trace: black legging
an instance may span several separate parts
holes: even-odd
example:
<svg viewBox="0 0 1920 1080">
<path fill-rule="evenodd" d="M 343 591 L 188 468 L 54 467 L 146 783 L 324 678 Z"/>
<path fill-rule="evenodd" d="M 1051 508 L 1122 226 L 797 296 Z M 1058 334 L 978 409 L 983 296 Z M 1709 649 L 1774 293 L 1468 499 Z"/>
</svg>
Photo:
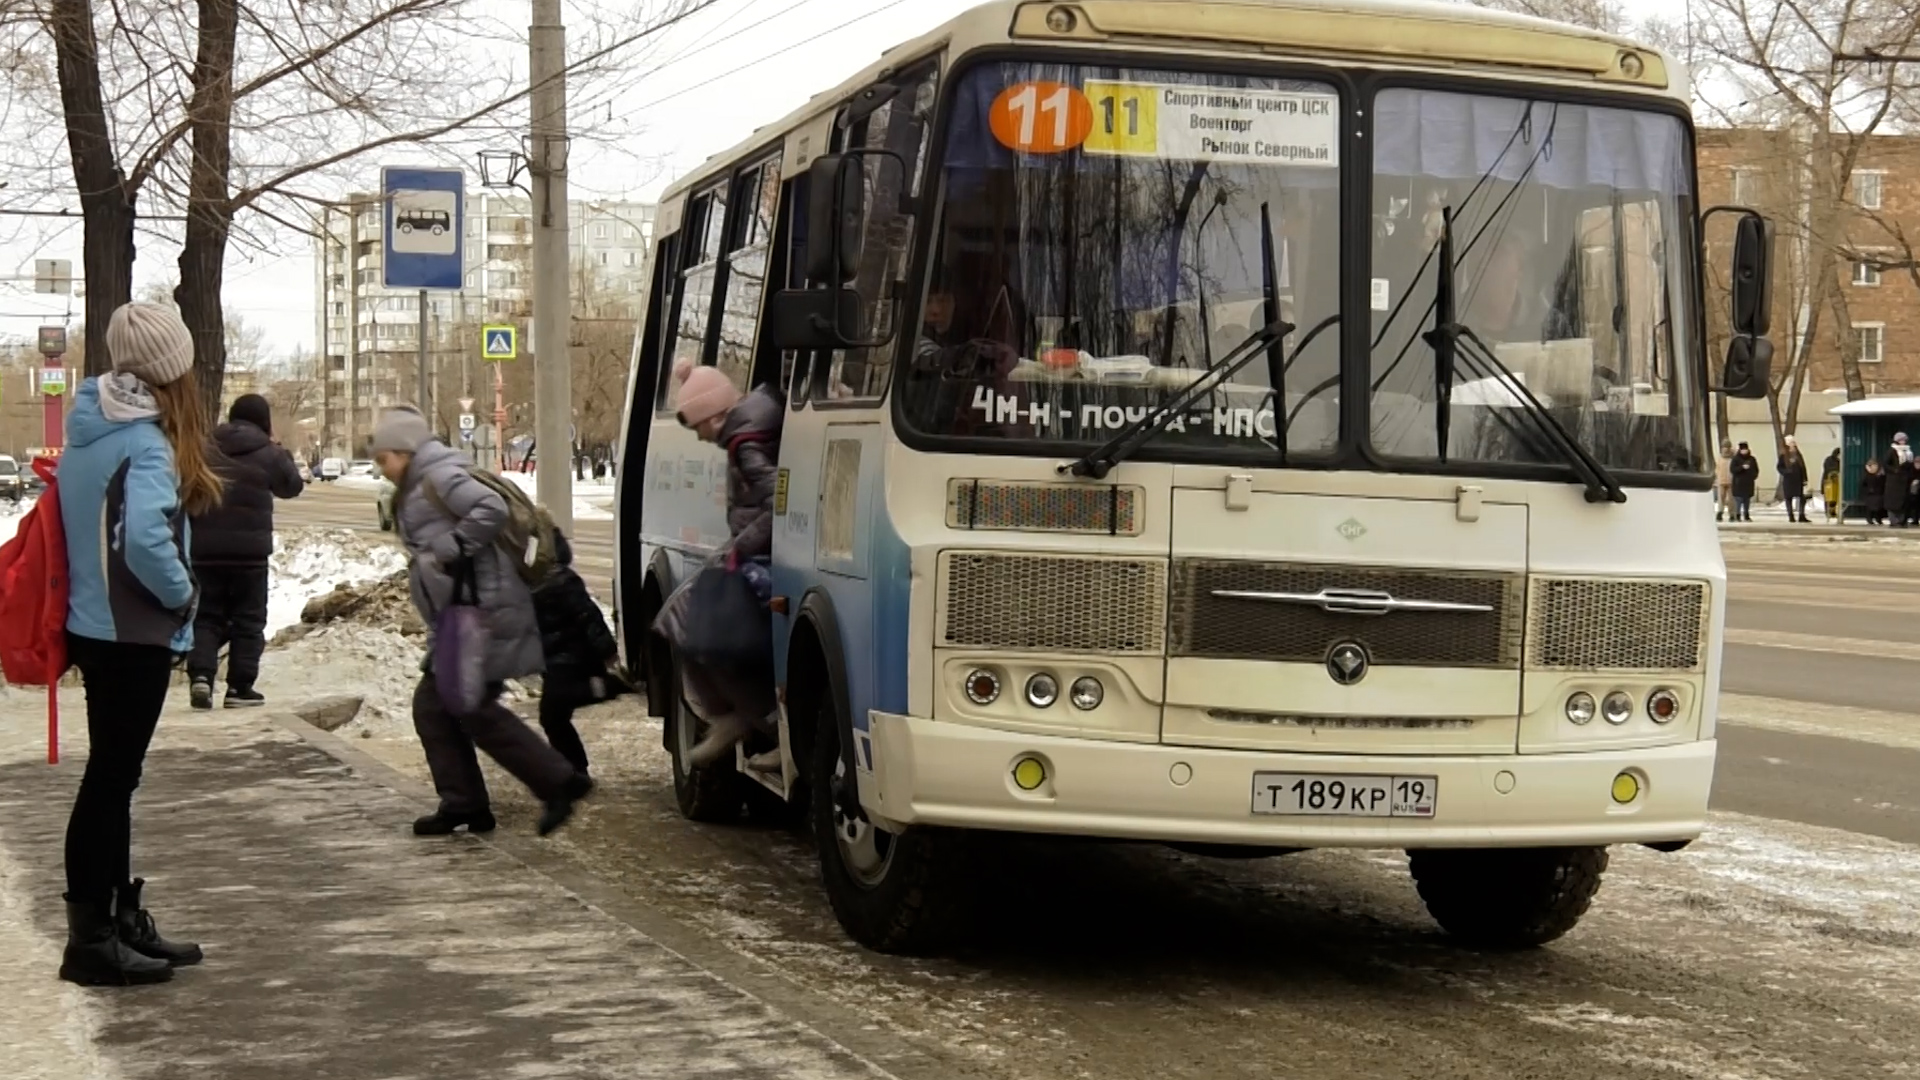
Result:
<svg viewBox="0 0 1920 1080">
<path fill-rule="evenodd" d="M 101 641 L 68 634 L 68 655 L 82 673 L 85 689 L 89 754 L 66 834 L 65 865 L 69 898 L 78 903 L 108 904 L 116 888 L 131 882 L 131 801 L 141 778 L 143 764 L 169 689 L 174 658 L 168 648 Z"/>
</svg>

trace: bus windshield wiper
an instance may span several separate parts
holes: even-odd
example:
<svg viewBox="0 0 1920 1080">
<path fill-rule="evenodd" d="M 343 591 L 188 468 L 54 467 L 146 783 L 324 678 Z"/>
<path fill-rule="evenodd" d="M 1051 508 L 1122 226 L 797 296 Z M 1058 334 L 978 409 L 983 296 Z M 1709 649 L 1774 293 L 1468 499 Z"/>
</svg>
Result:
<svg viewBox="0 0 1920 1080">
<path fill-rule="evenodd" d="M 1192 403 L 1224 383 L 1272 345 L 1281 341 L 1296 328 L 1291 323 L 1276 319 L 1252 333 L 1224 357 L 1219 365 L 1178 393 L 1170 403 L 1125 426 L 1107 442 L 1075 461 L 1059 466 L 1057 472 L 1099 480 L 1105 479 L 1112 469 L 1186 413 Z"/>
<path fill-rule="evenodd" d="M 1439 461 L 1446 461 L 1450 430 L 1452 391 L 1456 365 L 1464 352 L 1471 368 L 1483 376 L 1491 376 L 1521 407 L 1586 487 L 1587 502 L 1627 502 L 1625 490 L 1600 462 L 1592 456 L 1475 333 L 1457 319 L 1457 287 L 1454 273 L 1452 207 L 1442 209 L 1442 231 L 1438 242 L 1440 258 L 1436 272 L 1435 327 L 1421 336 L 1434 351 L 1436 386 L 1436 432 Z"/>
<path fill-rule="evenodd" d="M 1288 455 L 1288 422 L 1285 383 L 1286 362 L 1284 337 L 1273 339 L 1267 346 L 1269 385 L 1274 400 L 1275 436 L 1279 464 L 1286 467 Z M 1260 207 L 1261 227 L 1262 277 L 1264 307 L 1263 314 L 1270 325 L 1279 323 L 1281 319 L 1275 264 L 1275 247 L 1269 203 L 1263 202 Z"/>
</svg>

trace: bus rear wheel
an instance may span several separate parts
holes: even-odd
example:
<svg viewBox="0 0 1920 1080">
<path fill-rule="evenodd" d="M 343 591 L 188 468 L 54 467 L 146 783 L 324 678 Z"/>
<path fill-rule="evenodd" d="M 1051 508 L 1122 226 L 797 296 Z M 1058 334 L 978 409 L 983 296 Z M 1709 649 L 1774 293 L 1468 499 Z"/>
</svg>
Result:
<svg viewBox="0 0 1920 1080">
<path fill-rule="evenodd" d="M 666 673 L 668 684 L 665 688 L 667 743 L 671 760 L 676 801 L 682 814 L 690 820 L 707 823 L 730 823 L 738 818 L 744 805 L 746 778 L 739 773 L 730 759 L 700 769 L 689 764 L 690 752 L 703 733 L 705 725 L 687 701 L 681 674 L 681 662 L 676 650 Z"/>
<path fill-rule="evenodd" d="M 879 952 L 910 955 L 931 952 L 949 941 L 964 903 L 958 892 L 965 880 L 962 837 L 950 831 L 916 827 L 898 835 L 873 825 L 858 808 L 857 779 L 848 775 L 841 751 L 841 729 L 832 704 L 823 705 L 808 772 L 812 824 L 825 888 L 838 922 L 857 943 Z"/>
<path fill-rule="evenodd" d="M 1521 950 L 1545 945 L 1568 933 L 1588 910 L 1609 861 L 1605 847 L 1525 849 L 1418 850 L 1410 852 L 1410 870 L 1428 912 L 1446 932 L 1470 947 L 1491 950 Z"/>
</svg>

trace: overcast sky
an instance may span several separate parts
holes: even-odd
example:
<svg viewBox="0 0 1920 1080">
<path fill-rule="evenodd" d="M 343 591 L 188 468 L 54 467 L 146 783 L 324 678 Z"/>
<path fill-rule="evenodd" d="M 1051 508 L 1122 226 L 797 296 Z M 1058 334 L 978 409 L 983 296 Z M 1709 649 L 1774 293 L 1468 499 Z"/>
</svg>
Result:
<svg viewBox="0 0 1920 1080">
<path fill-rule="evenodd" d="M 635 66 L 663 65 L 615 100 L 578 108 L 571 119 L 576 130 L 620 131 L 617 148 L 586 142 L 577 144 L 571 163 L 572 194 L 575 199 L 652 199 L 672 179 L 871 63 L 881 51 L 931 29 L 978 0 L 723 0 L 653 44 Z M 306 253 L 266 256 L 236 246 L 230 251 L 224 296 L 229 307 L 266 329 L 270 351 L 283 355 L 297 347 L 311 348 L 314 322 L 312 260 Z M 80 266 L 80 230 L 77 223 L 49 222 L 0 245 L 0 277 L 32 274 L 34 258 L 65 258 Z M 61 321 L 67 304 L 31 293 L 31 282 L 0 282 L 0 335 L 29 338 L 42 321 Z M 178 251 L 155 239 L 141 238 L 135 286 L 173 277 Z M 444 163 L 425 151 L 397 150 L 382 161 L 367 161 L 359 188 L 376 188 L 380 164 Z M 525 8 L 524 0 L 482 0 L 507 16 Z M 1630 13 L 1655 13 L 1654 0 L 1625 0 Z M 501 149 L 517 147 L 519 139 L 503 131 Z M 524 67 L 524 56 L 492 60 Z M 477 165 L 472 165 L 468 188 L 478 187 Z M 72 303 L 76 323 L 81 303 Z"/>
</svg>

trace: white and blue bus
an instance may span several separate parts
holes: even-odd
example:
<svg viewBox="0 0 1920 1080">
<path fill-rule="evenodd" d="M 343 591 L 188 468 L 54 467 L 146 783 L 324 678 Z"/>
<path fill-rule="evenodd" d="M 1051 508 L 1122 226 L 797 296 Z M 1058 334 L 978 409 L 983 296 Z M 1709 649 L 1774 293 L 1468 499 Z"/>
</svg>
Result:
<svg viewBox="0 0 1920 1080">
<path fill-rule="evenodd" d="M 854 939 L 882 951 L 927 948 L 948 925 L 981 835 L 1014 832 L 1157 841 L 1228 856 L 1339 846 L 1404 849 L 1428 911 L 1458 939 L 1489 946 L 1535 946 L 1565 933 L 1587 908 L 1614 843 L 1678 849 L 1703 831 L 1712 779 L 1726 577 L 1716 531 L 1698 507 L 1713 478 L 1709 394 L 1757 395 L 1766 381 L 1771 225 L 1738 210 L 1726 366 L 1710 378 L 1702 231 L 1685 72 L 1658 50 L 1596 32 L 1459 5 L 1404 0 L 996 0 L 912 42 L 673 185 L 660 205 L 651 294 L 636 342 L 618 493 L 617 602 L 623 649 L 663 723 L 681 810 L 698 821 L 734 819 L 751 796 L 806 800 L 833 909 Z M 700 723 L 682 700 L 673 652 L 648 630 L 664 599 L 726 540 L 724 456 L 675 423 L 675 362 L 715 365 L 741 389 L 777 383 L 788 401 L 775 506 L 773 615 L 780 725 L 713 769 L 686 765 Z"/>
</svg>

